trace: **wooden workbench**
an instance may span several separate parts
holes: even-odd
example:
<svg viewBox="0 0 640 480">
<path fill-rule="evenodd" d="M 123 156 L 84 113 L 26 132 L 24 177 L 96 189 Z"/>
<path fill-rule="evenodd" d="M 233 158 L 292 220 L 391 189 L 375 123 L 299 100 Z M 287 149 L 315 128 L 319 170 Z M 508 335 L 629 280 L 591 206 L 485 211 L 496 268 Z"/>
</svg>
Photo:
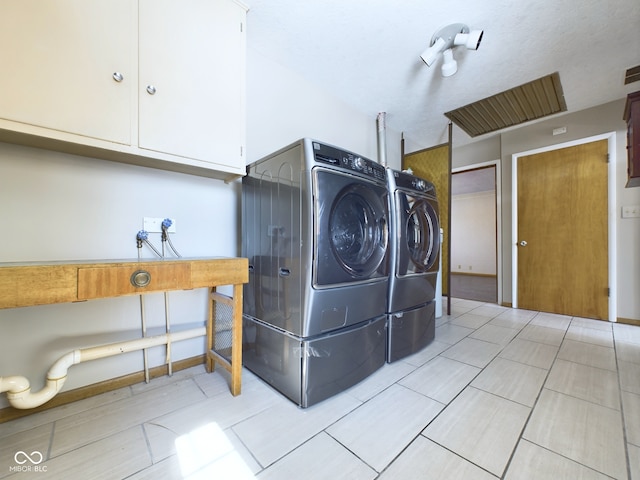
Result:
<svg viewBox="0 0 640 480">
<path fill-rule="evenodd" d="M 242 284 L 248 282 L 248 262 L 246 258 L 207 257 L 203 258 L 191 258 L 139 260 L 89 261 L 72 263 L 56 262 L 0 263 L 0 309 L 83 301 L 95 299 L 200 288 L 209 288 L 211 292 L 206 333 L 206 370 L 211 373 L 217 362 L 231 373 L 231 393 L 237 396 L 241 390 L 242 344 Z M 232 335 L 230 359 L 215 349 L 215 325 L 217 304 L 222 304 L 231 309 L 232 323 Z M 228 297 L 217 292 L 216 288 L 224 285 L 233 285 L 233 297 Z"/>
</svg>

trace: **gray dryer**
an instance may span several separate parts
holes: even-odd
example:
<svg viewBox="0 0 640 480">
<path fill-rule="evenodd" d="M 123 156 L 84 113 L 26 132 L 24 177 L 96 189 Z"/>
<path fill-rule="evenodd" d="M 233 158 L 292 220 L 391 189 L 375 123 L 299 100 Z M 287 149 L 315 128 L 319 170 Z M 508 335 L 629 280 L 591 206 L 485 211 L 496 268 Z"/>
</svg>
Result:
<svg viewBox="0 0 640 480">
<path fill-rule="evenodd" d="M 244 290 L 243 359 L 244 365 L 300 406 L 307 407 L 331 396 L 359 382 L 384 364 L 386 345 L 386 299 L 389 277 L 388 238 L 388 196 L 385 167 L 351 152 L 305 138 L 248 166 L 242 189 L 242 255 L 249 259 L 250 269 L 249 281 Z"/>
</svg>

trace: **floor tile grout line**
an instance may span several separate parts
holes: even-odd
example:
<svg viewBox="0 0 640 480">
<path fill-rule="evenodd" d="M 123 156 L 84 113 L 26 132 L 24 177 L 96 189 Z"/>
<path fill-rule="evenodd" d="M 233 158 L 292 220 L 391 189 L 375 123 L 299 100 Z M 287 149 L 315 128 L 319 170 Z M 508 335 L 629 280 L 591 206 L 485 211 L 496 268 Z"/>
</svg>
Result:
<svg viewBox="0 0 640 480">
<path fill-rule="evenodd" d="M 160 424 L 152 423 L 156 420 L 179 410 L 190 407 L 201 401 L 206 401 L 209 397 L 205 397 L 205 398 L 197 402 L 182 406 L 178 408 L 151 418 L 146 419 L 136 423 L 127 424 L 119 430 L 115 431 L 103 436 L 98 436 L 90 441 L 85 443 L 79 444 L 68 450 L 63 451 L 52 457 L 48 456 L 51 460 L 55 458 L 61 457 L 80 448 L 99 442 L 128 430 L 142 425 L 146 423 L 169 429 Z M 100 407 L 106 406 L 110 407 L 119 402 L 125 402 L 135 397 L 135 394 L 134 396 L 122 398 L 104 405 L 100 405 Z M 55 427 L 51 437 L 49 452 L 53 449 L 55 431 Z M 69 418 L 69 415 L 53 422 L 57 427 L 57 424 L 60 420 Z M 176 382 L 184 382 L 186 378 L 176 379 Z M 162 387 L 174 385 L 174 383 L 162 385 L 164 386 Z M 130 389 L 131 385 L 124 388 Z"/>
<path fill-rule="evenodd" d="M 51 453 L 52 451 L 55 432 L 56 422 L 54 421 L 55 422 L 51 422 L 50 432 L 49 436 L 49 440 L 47 450 L 46 458 L 47 460 L 51 459 Z"/>
<path fill-rule="evenodd" d="M 464 457 L 456 452 L 445 446 L 435 440 L 428 437 L 421 432 L 419 436 L 420 436 L 446 450 L 461 459 L 470 464 L 471 464 L 484 471 L 496 478 L 501 478 L 496 475 L 480 465 L 477 464 L 471 460 Z"/>
<path fill-rule="evenodd" d="M 503 346 L 489 362 L 477 372 L 477 373 L 459 392 L 451 399 L 439 413 L 435 416 L 431 420 L 422 430 L 420 434 L 422 435 L 429 440 L 439 445 L 441 444 L 439 444 L 422 433 L 432 423 L 446 410 L 448 406 L 452 404 L 464 391 L 471 387 L 472 388 L 476 388 L 476 389 L 490 394 L 499 398 L 504 398 L 499 396 L 483 390 L 476 387 L 472 387 L 471 383 L 480 375 L 484 372 L 488 365 L 494 360 L 499 357 L 499 355 L 507 346 L 511 344 L 511 342 L 517 337 L 517 333 L 516 336 L 513 337 L 510 342 Z M 489 319 L 486 323 L 479 327 L 474 329 L 474 331 L 470 333 L 466 336 L 461 339 L 455 344 L 445 350 L 439 354 L 435 357 L 433 358 L 436 358 L 440 356 L 452 347 L 466 338 L 467 338 L 480 328 L 485 325 L 489 322 L 494 319 L 500 315 L 496 315 L 496 317 L 493 317 Z M 522 434 L 522 431 L 520 435 L 520 436 L 513 449 L 509 461 L 505 467 L 503 474 L 506 472 L 508 464 L 510 461 L 520 439 Z M 477 466 L 477 465 L 470 460 L 463 457 L 459 455 L 454 452 L 452 452 L 461 458 L 470 463 Z M 531 322 L 532 318 L 525 324 L 520 328 L 518 333 Z M 481 467 L 478 466 L 478 467 L 487 472 L 495 476 L 494 474 Z M 532 410 L 533 412 L 533 407 L 532 406 L 529 415 L 530 417 Z M 474 365 L 470 365 L 476 368 L 480 368 L 478 367 Z M 427 362 L 424 364 L 428 363 L 434 359 L 432 359 Z M 467 364 L 463 362 L 459 362 L 467 365 L 469 364 Z M 506 399 L 504 400 L 511 401 L 513 400 Z M 484 342 L 487 343 L 492 343 L 490 342 Z M 449 358 L 447 357 L 442 357 L 445 358 Z M 432 397 L 428 397 L 426 398 L 430 398 Z M 517 403 L 519 402 L 515 402 L 513 403 Z M 452 450 L 446 449 L 450 451 Z M 391 465 L 392 461 L 389 465 Z M 501 477 L 498 478 L 502 478 L 502 475 Z M 556 354 L 557 356 L 557 351 Z M 548 376 L 548 371 L 547 374 Z M 445 448 L 447 447 L 442 447 Z"/>
<path fill-rule="evenodd" d="M 411 371 L 402 377 L 397 379 L 392 383 L 385 388 L 378 392 L 373 396 L 369 398 L 365 401 L 360 401 L 360 404 L 353 409 L 346 413 L 340 418 L 342 418 L 361 406 L 365 403 L 370 401 L 378 395 L 394 385 L 399 383 L 405 377 L 435 359 L 455 345 L 466 338 L 472 338 L 473 333 L 478 331 L 478 329 L 486 325 L 499 316 L 499 314 L 490 318 L 488 322 L 485 323 L 479 327 L 472 329 L 473 331 L 464 337 L 459 340 L 454 344 L 448 345 L 446 349 L 428 360 L 426 362 L 419 366 L 408 364 L 411 365 Z M 510 465 L 511 461 L 516 449 L 519 444 L 523 439 L 522 435 L 526 427 L 530 420 L 532 412 L 538 403 L 541 393 L 545 389 L 545 385 L 547 382 L 552 368 L 556 365 L 558 358 L 559 353 L 562 346 L 567 338 L 567 333 L 571 327 L 572 323 L 571 321 L 568 326 L 564 330 L 563 340 L 559 346 L 553 346 L 557 348 L 553 362 L 547 370 L 547 374 L 544 381 L 542 386 L 539 391 L 534 404 L 531 408 L 531 411 L 528 416 L 524 426 L 513 450 L 508 465 Z M 447 403 L 444 407 L 438 414 L 438 415 L 431 420 L 421 431 L 421 432 L 433 421 L 441 414 L 444 409 L 454 401 L 461 392 L 469 388 L 477 376 L 483 373 L 488 366 L 497 358 L 498 358 L 503 351 L 517 338 L 517 335 L 510 340 L 510 342 L 504 345 L 498 344 L 501 348 L 492 358 L 487 364 L 483 366 L 480 370 L 462 389 L 459 394 Z M 616 366 L 616 372 L 618 381 L 619 391 L 619 399 L 621 407 L 621 415 L 622 415 L 622 392 L 623 392 L 621 384 L 620 373 L 618 358 L 616 352 L 616 347 L 621 340 L 614 340 L 614 351 Z M 275 462 L 272 463 L 272 465 L 286 457 L 289 454 L 308 442 L 311 439 L 317 437 L 320 433 L 324 432 L 330 436 L 330 434 L 325 430 L 330 427 L 328 426 L 322 429 L 315 434 L 311 437 L 303 442 L 299 444 L 293 449 L 289 452 L 281 457 Z M 626 427 L 624 423 L 624 417 L 622 416 L 621 417 L 623 425 L 622 425 L 625 432 L 624 438 L 626 459 L 627 465 L 627 473 L 630 473 L 629 459 L 628 452 L 628 443 L 626 435 Z M 51 427 L 52 429 L 51 434 L 49 438 L 49 453 L 50 453 L 53 443 L 54 436 L 55 424 L 58 419 L 46 423 L 51 423 Z M 403 453 L 411 444 L 414 441 L 420 436 L 426 437 L 421 433 L 417 434 L 410 442 L 406 444 L 402 450 Z M 378 474 L 378 476 L 388 468 L 402 453 L 396 455 L 392 461 Z M 534 317 L 533 316 L 528 322 L 521 327 L 518 328 L 518 332 L 521 332 L 526 326 L 530 324 Z M 247 451 L 252 455 L 254 454 L 251 451 L 244 443 L 240 437 L 238 437 L 240 441 Z M 571 461 L 581 465 L 594 471 L 592 468 L 580 463 L 574 460 L 570 459 Z M 525 341 L 544 344 L 544 343 L 533 340 L 523 339 L 519 339 Z M 597 347 L 602 345 L 593 344 L 588 342 L 580 342 L 591 346 L 595 346 Z M 337 442 L 358 458 L 354 453 L 341 443 L 339 441 Z M 502 476 L 506 475 L 508 469 L 506 466 Z M 505 398 L 490 392 L 485 392 L 497 396 L 501 398 Z M 554 451 L 553 453 L 563 457 L 568 458 Z M 479 339 L 475 339 L 478 340 L 483 341 L 487 343 L 492 343 L 494 342 L 489 342 L 485 340 Z M 551 452 L 553 450 L 548 450 L 546 447 L 538 446 Z M 451 452 L 461 458 L 464 458 L 454 452 Z M 205 395 L 205 400 L 212 398 Z M 142 426 L 144 432 L 144 427 L 143 423 L 140 423 L 139 426 Z M 473 463 L 469 459 L 464 459 L 468 462 Z M 365 465 L 369 465 L 361 459 L 360 459 Z M 233 430 L 233 426 L 229 426 L 228 428 Z M 167 457 L 161 461 L 163 461 L 170 457 Z M 473 309 L 472 310 L 466 313 L 471 313 Z M 449 319 L 445 324 L 450 322 Z M 580 340 L 572 340 L 578 342 Z M 565 361 L 571 362 L 569 359 Z M 334 437 L 330 437 L 337 441 Z M 429 439 L 430 442 L 434 440 Z M 266 467 L 261 470 L 264 471 Z M 371 467 L 374 471 L 376 470 L 372 467 Z M 451 318 L 457 318 L 456 316 Z M 442 358 L 448 358 L 447 356 Z M 478 388 L 477 386 L 472 388 Z M 144 393 L 143 391 L 138 393 Z M 578 398 L 577 396 L 572 398 Z M 578 362 L 572 362 L 575 363 L 580 363 Z M 600 368 L 598 367 L 592 367 L 595 368 Z M 609 346 L 605 348 L 610 348 Z M 584 363 L 580 365 L 585 365 Z M 601 370 L 606 370 L 605 368 Z M 426 396 L 428 398 L 432 398 L 427 396 Z M 242 421 L 247 420 L 243 419 Z M 523 440 L 530 441 L 525 439 Z M 147 440 L 146 435 L 145 438 Z M 259 462 L 255 461 L 259 464 Z M 190 379 L 193 380 L 193 378 Z"/>
<path fill-rule="evenodd" d="M 146 424 L 141 422 L 140 426 L 142 429 L 143 435 L 149 456 L 151 461 L 151 465 L 153 465 L 156 463 L 154 457 L 151 442 L 149 438 L 149 435 L 147 431 Z"/>
<path fill-rule="evenodd" d="M 620 376 L 620 369 L 617 352 L 615 327 L 612 330 L 614 357 L 618 382 L 620 409 L 624 447 L 627 471 L 627 476 L 629 479 L 633 478 L 630 465 L 629 449 L 628 444 L 629 446 L 626 424 L 626 420 L 624 410 L 623 393 Z"/>
<path fill-rule="evenodd" d="M 530 440 L 525 438 L 520 439 L 531 444 L 552 454 L 563 458 L 577 465 L 579 465 L 589 470 L 607 478 L 614 480 L 620 480 L 616 479 L 610 475 L 600 471 L 594 468 L 579 462 L 558 452 L 552 450 L 542 445 L 540 445 Z"/>
<path fill-rule="evenodd" d="M 396 384 L 398 380 L 395 382 L 390 384 L 369 398 L 364 401 L 352 396 L 350 397 L 360 403 L 353 408 L 349 410 L 319 431 L 303 442 L 284 454 L 267 466 L 263 466 L 261 462 L 257 459 L 253 453 L 238 434 L 234 431 L 236 435 L 240 440 L 242 444 L 261 467 L 260 473 L 278 462 L 321 433 L 324 432 L 336 441 L 364 463 L 375 471 L 375 469 L 359 457 L 347 447 L 332 436 L 327 430 L 334 425 L 381 394 Z M 270 406 L 246 418 L 244 418 L 228 428 L 234 429 L 235 426 L 257 416 L 272 406 Z"/>
<path fill-rule="evenodd" d="M 411 445 L 420 434 L 416 435 L 410 442 L 406 444 L 399 454 L 397 455 L 379 472 L 371 465 L 364 459 L 362 458 L 355 452 L 325 429 L 323 432 L 340 445 L 344 448 L 351 454 L 374 472 L 376 473 L 376 479 L 386 470 L 392 465 L 395 460 Z"/>
<path fill-rule="evenodd" d="M 474 365 L 470 365 L 476 368 L 480 368 L 480 371 L 458 392 L 445 406 L 436 416 L 434 416 L 422 430 L 420 434 L 429 440 L 435 443 L 439 444 L 422 433 L 430 425 L 447 409 L 447 407 L 451 405 L 463 392 L 469 388 L 475 388 L 475 389 L 489 394 L 505 400 L 510 401 L 519 405 L 523 405 L 512 400 L 502 397 L 491 392 L 487 392 L 477 387 L 473 387 L 471 384 L 478 376 L 482 374 L 490 363 L 497 358 L 502 351 L 516 338 L 514 337 L 511 341 L 500 349 L 492 359 L 485 366 L 481 368 Z M 510 461 L 513 454 L 521 437 L 522 431 L 513 449 L 509 461 Z M 465 458 L 457 454 L 455 454 L 466 461 L 475 465 L 477 465 L 470 460 Z M 527 408 L 531 408 L 527 421 L 530 415 L 533 410 L 533 407 L 524 406 Z M 440 356 L 448 350 L 448 348 L 435 357 L 436 358 Z M 505 465 L 505 469 L 503 472 L 503 476 L 507 468 Z M 434 359 L 430 359 L 425 365 L 433 360 Z M 465 338 L 469 338 L 467 336 L 460 340 L 461 342 Z M 488 472 L 485 468 L 479 467 L 484 470 Z M 393 463 L 394 459 L 387 467 Z M 530 323 L 526 323 L 523 327 L 527 325 Z M 489 472 L 490 474 L 495 476 L 493 473 Z M 469 365 L 463 362 L 459 362 L 468 365 Z M 474 329 L 475 332 L 478 329 Z M 484 343 L 490 343 L 489 341 Z M 432 398 L 427 396 L 425 395 L 428 398 Z M 415 393 L 420 393 L 419 391 Z M 436 401 L 438 400 L 432 399 Z M 442 357 L 445 358 L 449 357 Z M 546 376 L 545 379 L 546 382 Z M 456 344 L 452 345 L 453 346 Z M 556 354 L 557 356 L 557 351 Z M 547 374 L 548 376 L 548 371 Z M 456 452 L 451 452 L 454 453 Z M 498 477 L 501 478 L 503 477 Z"/>
<path fill-rule="evenodd" d="M 524 439 L 523 436 L 529 423 L 535 409 L 538 404 L 539 399 L 544 389 L 554 365 L 558 357 L 562 343 L 562 341 L 555 353 L 553 361 L 548 369 L 544 379 L 527 417 L 523 425 L 515 445 L 514 446 L 500 478 L 503 479 L 507 473 L 520 443 Z M 563 338 L 563 342 L 566 335 L 566 329 Z"/>
<path fill-rule="evenodd" d="M 565 330 L 565 335 L 563 336 L 563 340 L 556 353 L 553 363 L 549 369 L 547 375 L 533 406 L 530 414 L 526 421 L 519 439 L 512 453 L 512 458 L 509 459 L 509 465 L 521 440 L 525 440 L 539 447 L 566 458 L 568 458 L 561 454 L 523 438 L 524 431 L 529 422 L 541 394 L 545 387 L 552 369 L 558 359 L 558 355 L 562 344 L 566 340 L 566 336 L 571 325 L 571 321 Z M 618 379 L 619 387 L 618 391 L 621 407 L 619 411 L 620 412 L 623 431 L 625 453 L 627 473 L 629 479 L 631 478 L 630 463 L 628 452 L 628 442 L 626 439 L 626 429 L 622 406 L 622 389 L 620 384 L 619 367 L 617 361 L 617 356 L 614 351 L 614 355 L 616 358 L 616 374 Z M 597 403 L 561 392 L 556 392 L 572 398 L 576 398 L 592 404 L 610 409 L 616 411 L 618 411 Z M 584 464 L 569 458 L 569 460 L 593 471 L 609 476 Z M 572 321 L 578 317 L 572 317 Z M 577 364 L 584 365 L 577 362 L 572 362 Z M 549 390 L 555 392 L 553 389 L 547 388 Z M 508 472 L 508 466 L 504 473 Z M 599 345 L 587 344 L 593 346 L 597 346 Z M 612 371 L 605 369 L 601 369 L 607 371 Z M 559 359 L 565 361 L 570 361 L 568 360 Z M 614 350 L 615 348 L 615 340 L 614 342 Z"/>
<path fill-rule="evenodd" d="M 399 454 L 394 457 L 385 467 L 381 472 L 377 472 L 377 470 L 345 445 L 329 433 L 327 430 L 333 425 L 344 418 L 352 412 L 361 407 L 371 400 L 390 388 L 394 385 L 398 385 L 400 381 L 404 379 L 420 368 L 429 363 L 446 351 L 464 339 L 468 337 L 467 335 L 454 344 L 450 346 L 442 352 L 427 361 L 422 365 L 417 367 L 413 367 L 411 371 L 399 378 L 372 397 L 363 402 L 352 410 L 351 410 L 331 424 L 327 426 L 322 430 L 346 449 L 366 465 L 379 474 L 376 478 L 394 462 L 422 433 L 458 396 L 464 390 L 469 387 L 471 382 L 485 369 L 483 368 L 466 384 L 464 388 L 441 409 L 425 426 L 421 428 L 419 433 L 409 442 L 404 447 Z M 439 401 L 405 386 L 400 385 L 409 390 L 423 396 L 428 399 L 441 404 L 443 403 Z M 295 448 L 281 457 L 270 465 L 272 465 L 284 458 L 289 454 L 299 448 L 300 445 Z M 308 438 L 303 444 L 310 440 Z M 314 437 L 320 433 L 319 431 Z M 267 465 L 262 471 L 268 467 Z M 477 328 L 472 330 L 477 331 Z"/>
</svg>

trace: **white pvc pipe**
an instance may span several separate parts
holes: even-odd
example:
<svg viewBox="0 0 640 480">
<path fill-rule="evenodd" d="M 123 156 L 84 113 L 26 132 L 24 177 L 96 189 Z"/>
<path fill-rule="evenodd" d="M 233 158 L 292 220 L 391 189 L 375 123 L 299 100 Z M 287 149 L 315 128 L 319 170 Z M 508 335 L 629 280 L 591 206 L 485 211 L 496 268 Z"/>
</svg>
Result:
<svg viewBox="0 0 640 480">
<path fill-rule="evenodd" d="M 168 335 L 168 340 L 166 344 L 166 362 L 168 366 L 168 371 L 169 377 L 173 375 L 172 361 L 171 354 L 171 336 L 170 338 L 171 327 L 169 309 L 169 301 L 168 292 L 164 292 L 165 314 L 165 330 Z"/>
<path fill-rule="evenodd" d="M 387 166 L 386 138 L 386 112 L 379 112 L 376 119 L 377 127 L 377 136 L 378 158 L 378 163 L 385 167 Z"/>
<path fill-rule="evenodd" d="M 146 337 L 147 335 L 146 321 L 145 306 L 144 295 L 140 293 L 139 298 L 141 317 L 141 321 L 142 337 Z M 148 384 L 150 380 L 149 373 L 148 358 L 148 354 L 147 349 L 143 349 L 143 362 L 145 382 Z M 141 242 L 137 248 L 138 254 L 138 260 L 141 261 Z"/>
<path fill-rule="evenodd" d="M 0 393 L 7 392 L 8 401 L 14 408 L 23 409 L 35 408 L 45 403 L 55 396 L 62 388 L 66 379 L 69 367 L 79 363 L 130 352 L 161 345 L 165 345 L 170 342 L 190 339 L 206 335 L 206 330 L 204 326 L 195 329 L 143 338 L 129 341 L 110 344 L 69 352 L 54 363 L 47 374 L 46 385 L 38 392 L 31 392 L 30 382 L 25 377 L 19 376 L 0 377 Z"/>
</svg>

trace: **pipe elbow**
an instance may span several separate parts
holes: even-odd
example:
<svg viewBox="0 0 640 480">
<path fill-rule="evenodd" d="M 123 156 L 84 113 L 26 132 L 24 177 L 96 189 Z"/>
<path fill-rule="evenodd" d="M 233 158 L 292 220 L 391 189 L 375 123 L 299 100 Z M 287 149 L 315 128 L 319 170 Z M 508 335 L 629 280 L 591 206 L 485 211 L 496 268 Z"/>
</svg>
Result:
<svg viewBox="0 0 640 480">
<path fill-rule="evenodd" d="M 30 385 L 29 381 L 25 377 L 19 376 L 10 376 L 6 377 L 0 377 L 0 392 L 6 392 L 19 393 L 30 389 Z"/>
<path fill-rule="evenodd" d="M 81 362 L 81 354 L 80 350 L 76 350 L 69 352 L 60 358 L 52 365 L 47 374 L 47 381 L 54 380 L 62 378 L 66 378 L 69 367 L 76 364 Z"/>
<path fill-rule="evenodd" d="M 33 393 L 29 387 L 25 390 L 18 392 L 9 391 L 7 394 L 7 398 L 12 407 L 19 409 L 31 409 L 42 405 L 50 400 L 61 390 L 66 378 L 66 376 L 62 378 L 53 380 L 51 379 L 47 379 L 47 383 L 40 391 Z"/>
</svg>

